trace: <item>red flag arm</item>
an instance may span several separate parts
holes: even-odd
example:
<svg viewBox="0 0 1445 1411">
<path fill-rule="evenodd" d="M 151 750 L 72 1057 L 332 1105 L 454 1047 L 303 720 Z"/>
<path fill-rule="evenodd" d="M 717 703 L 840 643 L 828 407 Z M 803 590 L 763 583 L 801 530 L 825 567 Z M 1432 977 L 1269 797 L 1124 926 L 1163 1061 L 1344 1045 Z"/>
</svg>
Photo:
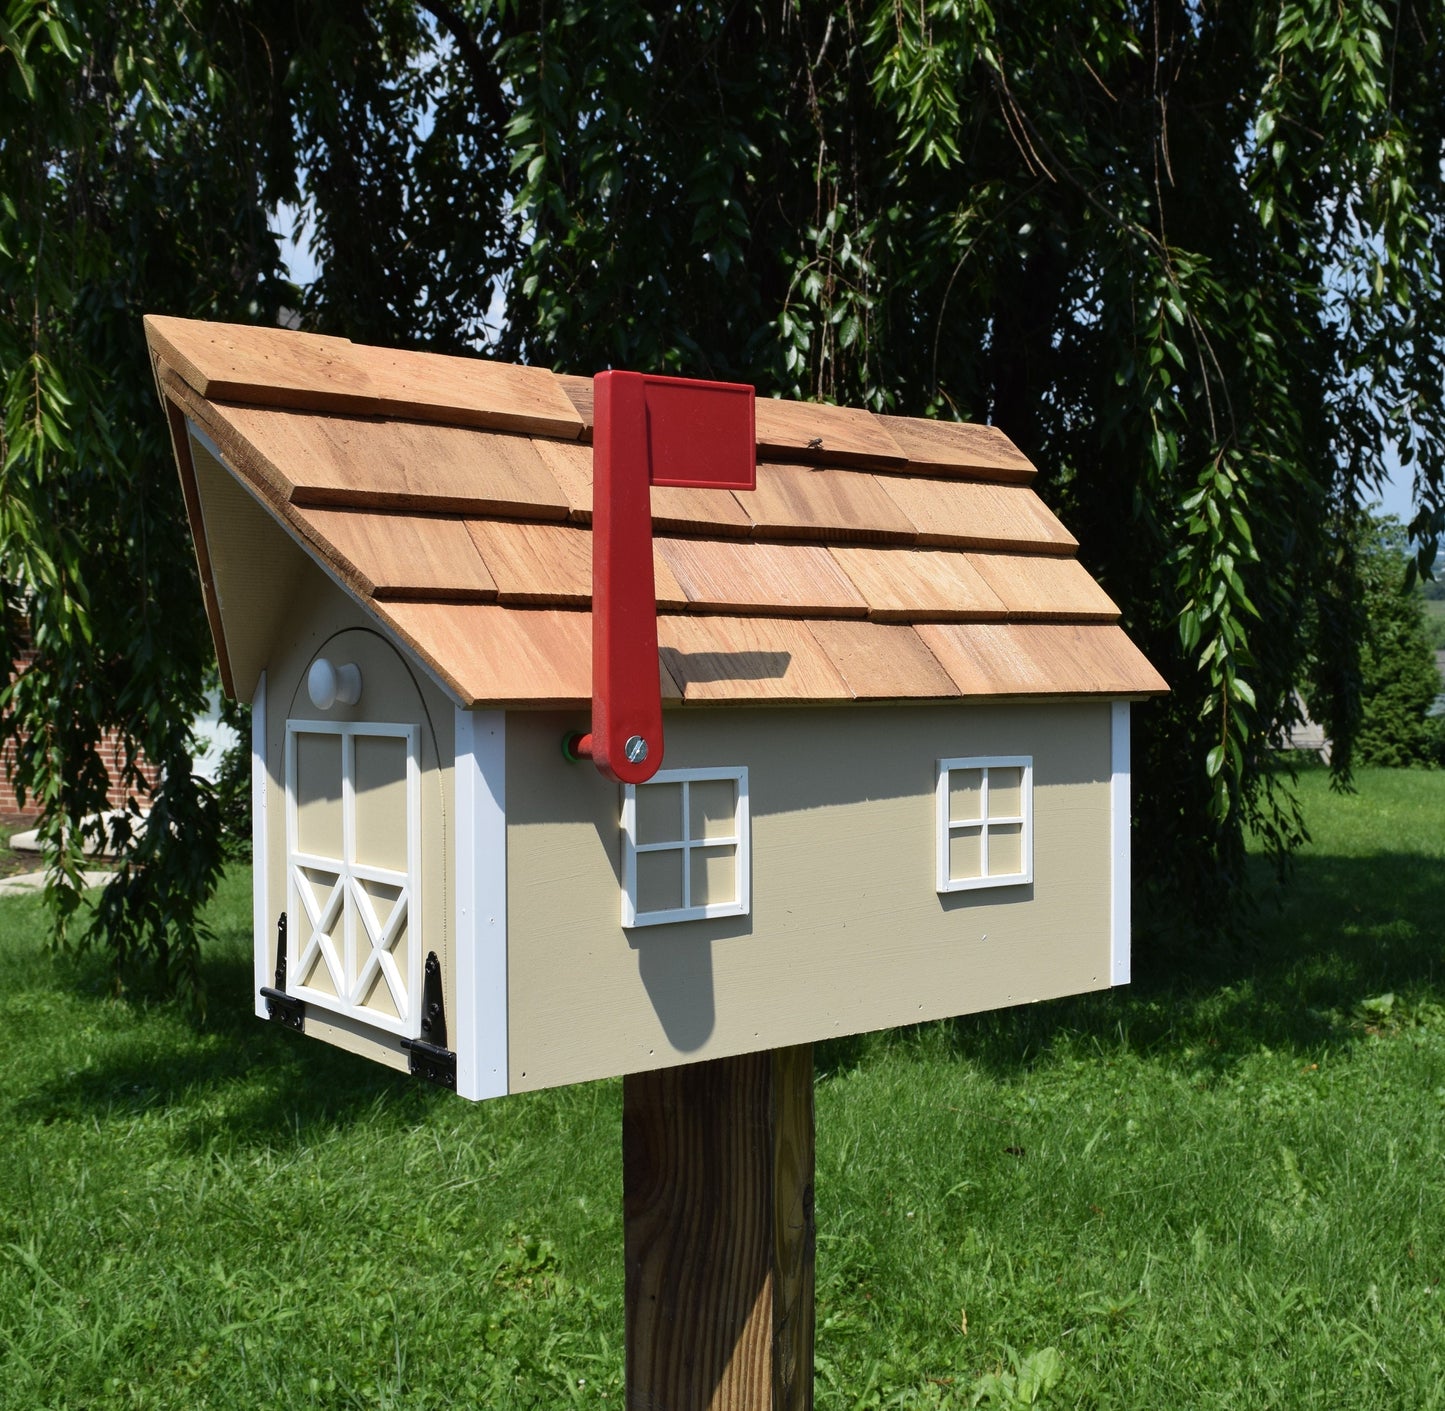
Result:
<svg viewBox="0 0 1445 1411">
<path fill-rule="evenodd" d="M 635 784 L 648 781 L 662 764 L 663 746 L 650 497 L 651 484 L 750 491 L 756 485 L 754 388 L 747 386 L 610 371 L 594 377 L 594 413 L 592 557 L 592 730 L 571 748 L 590 757 L 606 778 Z"/>
</svg>

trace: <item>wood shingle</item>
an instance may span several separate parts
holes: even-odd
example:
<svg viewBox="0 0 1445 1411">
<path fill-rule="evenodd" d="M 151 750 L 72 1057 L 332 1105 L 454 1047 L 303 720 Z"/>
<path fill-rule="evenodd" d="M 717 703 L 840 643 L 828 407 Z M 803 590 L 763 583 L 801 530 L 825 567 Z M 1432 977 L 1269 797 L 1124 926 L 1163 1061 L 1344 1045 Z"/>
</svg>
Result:
<svg viewBox="0 0 1445 1411">
<path fill-rule="evenodd" d="M 998 429 L 878 415 L 855 409 L 758 399 L 756 491 L 653 488 L 654 564 L 663 698 L 674 703 L 779 703 L 1154 694 L 1167 688 L 1120 628 L 1116 607 L 1076 559 L 1077 543 L 1029 485 L 1036 470 Z M 302 548 L 416 652 L 463 705 L 574 706 L 591 695 L 591 380 L 476 359 L 380 350 L 310 334 L 149 317 L 146 324 L 159 390 L 167 403 L 223 673 L 229 672 L 225 613 L 218 607 L 188 437 L 195 434 Z"/>
</svg>

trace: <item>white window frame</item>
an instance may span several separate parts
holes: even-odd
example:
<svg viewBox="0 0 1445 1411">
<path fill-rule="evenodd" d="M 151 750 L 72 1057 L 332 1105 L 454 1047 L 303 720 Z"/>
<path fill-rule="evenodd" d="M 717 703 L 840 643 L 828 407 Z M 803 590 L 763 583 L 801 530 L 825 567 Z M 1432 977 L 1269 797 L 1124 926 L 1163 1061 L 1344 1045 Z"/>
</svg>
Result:
<svg viewBox="0 0 1445 1411">
<path fill-rule="evenodd" d="M 625 785 L 622 808 L 623 861 L 622 926 L 632 928 L 717 917 L 750 914 L 750 815 L 748 799 L 748 769 L 744 767 L 661 770 L 642 786 Z M 640 913 L 637 907 L 637 853 L 656 851 L 683 851 L 684 906 Z M 718 848 L 735 846 L 736 872 L 736 900 L 697 906 L 690 905 L 691 854 L 694 849 Z M 682 784 L 681 813 L 682 838 L 645 844 L 637 843 L 637 789 L 663 784 Z M 733 833 L 729 836 L 695 840 L 690 838 L 689 786 L 694 782 L 725 782 L 733 783 L 736 793 Z"/>
<path fill-rule="evenodd" d="M 288 991 L 307 1003 L 385 1031 L 412 1038 L 420 1036 L 423 936 L 421 887 L 420 728 L 414 724 L 287 719 L 285 769 L 288 947 Z M 407 749 L 407 867 L 404 872 L 355 862 L 355 739 L 359 737 L 404 738 Z M 335 735 L 341 737 L 342 859 L 300 852 L 296 787 L 296 739 L 301 734 Z M 305 867 L 338 874 L 342 928 L 341 977 L 332 970 L 323 948 L 322 959 L 339 993 L 335 995 L 301 984 L 299 976 L 309 972 L 313 947 L 321 947 L 300 894 L 299 870 Z M 402 977 L 389 950 L 377 947 L 364 920 L 358 921 L 358 908 L 368 904 L 358 894 L 363 880 L 401 889 L 391 915 L 404 914 L 409 936 L 407 974 Z M 406 991 L 402 997 L 389 985 L 401 1016 L 389 1016 L 358 1003 L 372 981 L 373 963 L 394 972 Z M 361 968 L 356 965 L 357 949 L 362 943 L 371 945 L 374 953 Z M 339 981 L 352 973 L 358 977 L 348 986 Z"/>
<path fill-rule="evenodd" d="M 1032 826 L 1032 756 L 984 756 L 940 759 L 937 763 L 936 790 L 937 833 L 936 878 L 938 893 L 1029 884 L 1033 881 Z M 991 827 L 1021 825 L 1021 872 L 988 876 L 988 841 Z M 1022 814 L 990 817 L 988 771 L 997 768 L 1017 768 L 1021 770 Z M 949 846 L 952 833 L 973 828 L 980 830 L 982 876 L 976 878 L 954 879 L 949 876 Z M 967 820 L 950 820 L 950 776 L 952 771 L 979 771 L 981 775 L 981 815 Z"/>
</svg>

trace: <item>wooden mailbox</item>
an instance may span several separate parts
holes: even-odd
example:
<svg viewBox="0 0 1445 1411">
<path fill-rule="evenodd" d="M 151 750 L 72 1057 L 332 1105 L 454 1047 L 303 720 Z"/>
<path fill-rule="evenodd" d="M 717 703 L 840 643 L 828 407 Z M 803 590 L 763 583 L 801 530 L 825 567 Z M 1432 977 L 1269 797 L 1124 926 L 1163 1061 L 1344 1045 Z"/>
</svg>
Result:
<svg viewBox="0 0 1445 1411">
<path fill-rule="evenodd" d="M 812 1385 L 812 1040 L 1095 989 L 1129 978 L 1129 702 L 1166 688 L 1118 626 L 1115 606 L 1075 560 L 1076 542 L 1030 488 L 1035 469 L 999 431 L 720 393 L 700 418 L 683 383 L 617 373 L 595 381 L 478 360 L 371 349 L 316 335 L 149 317 L 147 335 L 175 449 L 225 690 L 252 703 L 256 1014 L 479 1098 L 623 1074 L 627 1406 L 654 1411 L 807 1411 Z M 651 460 L 645 479 L 619 479 L 619 453 Z"/>
<path fill-rule="evenodd" d="M 592 382 L 532 368 L 360 347 L 337 338 L 151 317 L 146 327 L 182 479 L 225 688 L 254 707 L 255 1011 L 398 1068 L 412 1068 L 477 1098 L 730 1056 L 1109 986 L 1128 979 L 1128 702 L 1165 687 L 1117 624 L 1118 610 L 1075 559 L 1076 542 L 1029 486 L 1035 470 L 1000 431 L 773 400 L 756 402 L 756 489 L 657 487 L 651 492 L 658 676 L 666 724 L 665 758 L 647 783 L 620 784 L 565 756 L 562 741 L 591 727 Z"/>
</svg>

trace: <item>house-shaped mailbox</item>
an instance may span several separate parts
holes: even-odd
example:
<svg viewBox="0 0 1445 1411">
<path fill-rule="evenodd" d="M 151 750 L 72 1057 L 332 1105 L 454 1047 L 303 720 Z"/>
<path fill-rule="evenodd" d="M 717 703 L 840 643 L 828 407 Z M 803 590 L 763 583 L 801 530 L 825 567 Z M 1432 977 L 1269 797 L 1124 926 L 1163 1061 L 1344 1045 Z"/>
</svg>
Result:
<svg viewBox="0 0 1445 1411">
<path fill-rule="evenodd" d="M 1076 542 L 1030 487 L 1035 470 L 999 430 L 759 398 L 755 490 L 653 488 L 651 508 L 665 758 L 649 783 L 619 785 L 563 752 L 564 738 L 590 728 L 593 380 L 480 360 L 367 348 L 333 337 L 151 317 L 146 330 L 183 484 L 224 687 L 253 706 L 256 1012 L 399 1068 L 421 1069 L 472 1099 L 719 1057 L 1095 989 L 1129 978 L 1129 702 L 1166 688 L 1117 624 L 1117 609 L 1075 559 Z"/>
</svg>

